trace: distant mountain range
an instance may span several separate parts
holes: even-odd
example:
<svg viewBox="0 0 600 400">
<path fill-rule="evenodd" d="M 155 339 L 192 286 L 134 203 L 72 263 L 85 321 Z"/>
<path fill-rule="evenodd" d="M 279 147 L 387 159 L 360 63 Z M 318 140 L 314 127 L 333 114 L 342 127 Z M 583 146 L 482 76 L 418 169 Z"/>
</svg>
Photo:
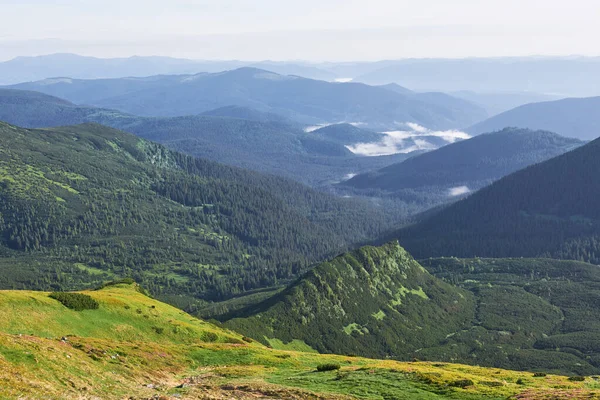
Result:
<svg viewBox="0 0 600 400">
<path fill-rule="evenodd" d="M 381 62 L 374 68 L 353 69 L 358 75 L 352 75 L 355 81 L 376 85 L 388 84 L 393 82 L 417 91 L 436 91 L 453 92 L 466 90 L 483 93 L 504 93 L 508 92 L 549 94 L 563 97 L 600 95 L 600 57 L 501 57 L 497 58 L 433 59 L 412 59 Z"/>
<path fill-rule="evenodd" d="M 525 104 L 548 101 L 558 100 L 565 96 L 527 92 L 505 92 L 501 91 L 495 92 L 482 92 L 461 90 L 463 91 L 459 91 L 449 92 L 452 96 L 464 99 L 481 106 L 485 109 L 491 117 Z"/>
<path fill-rule="evenodd" d="M 419 59 L 389 60 L 373 62 L 331 62 L 315 63 L 299 61 L 266 61 L 254 62 L 235 60 L 214 61 L 181 59 L 166 57 L 97 58 L 71 54 L 52 54 L 33 57 L 20 57 L 0 63 L 0 84 L 6 85 L 57 77 L 67 77 L 79 79 L 138 77 L 157 75 L 196 74 L 202 72 L 212 73 L 244 67 L 252 67 L 270 71 L 283 75 L 295 75 L 307 78 L 330 81 L 351 79 L 355 81 L 378 85 L 395 83 L 419 92 L 441 91 L 449 93 L 464 91 L 476 92 L 486 96 L 501 96 L 487 99 L 497 105 L 501 98 L 518 94 L 525 97 L 519 104 L 514 104 L 506 109 L 530 102 L 544 100 L 530 96 L 554 96 L 567 97 L 600 95 L 600 89 L 593 83 L 598 81 L 599 57 L 514 57 L 447 59 Z M 483 104 L 487 101 L 477 102 Z"/>
<path fill-rule="evenodd" d="M 550 132 L 507 128 L 498 132 L 480 135 L 471 139 L 458 142 L 424 154 L 413 157 L 400 163 L 391 165 L 380 170 L 357 175 L 339 185 L 370 192 L 377 191 L 398 196 L 406 195 L 407 191 L 421 190 L 438 193 L 445 197 L 460 196 L 479 189 L 504 176 L 533 164 L 541 162 L 564 153 L 584 144 L 581 140 L 565 138 Z"/>
<path fill-rule="evenodd" d="M 227 106 L 241 106 L 278 114 L 290 119 L 307 124 L 350 122 L 358 122 L 366 124 L 372 128 L 389 130 L 415 123 L 431 129 L 451 129 L 471 125 L 486 118 L 487 114 L 482 108 L 467 101 L 442 94 L 399 93 L 394 90 L 357 83 L 335 83 L 279 74 L 254 68 L 242 68 L 225 72 L 188 75 L 155 76 L 144 78 L 131 78 L 88 80 L 65 78 L 56 78 L 14 85 L 9 88 L 38 91 L 65 99 L 75 103 L 98 106 L 138 115 L 159 117 L 192 115 Z"/>
<path fill-rule="evenodd" d="M 565 136 L 577 138 L 584 140 L 591 140 L 600 136 L 600 97 L 592 97 L 588 98 L 571 98 L 553 101 L 534 103 L 521 106 L 492 117 L 465 130 L 473 135 L 500 129 L 509 126 L 513 127 L 550 130 Z"/>
<path fill-rule="evenodd" d="M 600 211 L 597 200 L 600 196 L 600 181 L 597 176 L 600 169 L 600 138 L 572 151 L 539 164 L 531 166 L 507 176 L 467 198 L 442 210 L 419 223 L 401 230 L 394 236 L 399 237 L 402 244 L 419 258 L 442 256 L 475 257 L 521 257 L 546 256 L 600 263 Z"/>
<path fill-rule="evenodd" d="M 43 56 L 25 57 L 20 57 L 0 63 L 0 84 L 5 85 L 31 81 L 36 81 L 54 77 L 68 77 L 80 79 L 97 79 L 131 77 L 142 77 L 155 75 L 194 74 L 202 72 L 218 72 L 248 66 L 264 69 L 286 75 L 298 75 L 313 79 L 334 81 L 337 74 L 307 63 L 297 62 L 273 62 L 269 61 L 255 62 L 247 62 L 234 60 L 226 61 L 214 61 L 182 59 L 167 57 L 143 57 L 137 56 L 126 58 L 100 58 L 84 56 L 73 54 L 52 54 Z"/>
</svg>

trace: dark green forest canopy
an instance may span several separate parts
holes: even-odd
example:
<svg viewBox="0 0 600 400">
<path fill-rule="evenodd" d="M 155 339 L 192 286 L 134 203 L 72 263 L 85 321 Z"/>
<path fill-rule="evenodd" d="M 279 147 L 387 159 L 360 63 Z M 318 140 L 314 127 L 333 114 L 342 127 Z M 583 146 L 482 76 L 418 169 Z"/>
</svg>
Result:
<svg viewBox="0 0 600 400">
<path fill-rule="evenodd" d="M 489 257 L 526 257 L 547 256 L 564 259 L 573 259 L 600 264 L 600 208 L 597 203 L 600 196 L 600 140 L 596 140 L 563 155 L 524 169 L 507 176 L 467 198 L 444 209 L 419 223 L 401 230 L 393 235 L 412 253 L 419 258 L 445 256 L 470 257 L 476 256 Z"/>
<path fill-rule="evenodd" d="M 471 359 L 478 364 L 515 369 L 528 369 L 548 372 L 553 370 L 581 374 L 597 374 L 600 369 L 600 318 L 597 311 L 600 304 L 600 267 L 582 262 L 564 260 L 515 258 L 509 259 L 477 259 L 438 258 L 422 260 L 421 264 L 433 275 L 447 282 L 472 292 L 476 297 L 478 305 L 473 328 L 449 338 L 444 347 L 426 351 L 427 357 L 434 357 L 442 351 L 456 359 Z"/>
<path fill-rule="evenodd" d="M 131 276 L 155 294 L 183 307 L 202 299 L 219 300 L 256 288 L 273 286 L 297 276 L 313 262 L 338 252 L 354 243 L 374 238 L 395 222 L 365 203 L 319 193 L 293 181 L 246 171 L 187 156 L 123 132 L 93 124 L 42 130 L 30 130 L 0 123 L 0 255 L 0 287 L 60 290 L 85 287 L 113 278 Z"/>
</svg>

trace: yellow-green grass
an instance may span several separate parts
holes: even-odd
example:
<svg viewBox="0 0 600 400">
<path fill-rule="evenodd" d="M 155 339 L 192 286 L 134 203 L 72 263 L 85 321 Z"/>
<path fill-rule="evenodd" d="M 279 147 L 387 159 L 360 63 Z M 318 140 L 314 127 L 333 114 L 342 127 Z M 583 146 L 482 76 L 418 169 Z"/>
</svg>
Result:
<svg viewBox="0 0 600 400">
<path fill-rule="evenodd" d="M 551 376 L 534 378 L 532 373 L 450 364 L 372 360 L 354 357 L 269 349 L 255 342 L 247 342 L 239 335 L 194 318 L 177 309 L 149 298 L 137 291 L 135 285 L 118 285 L 95 291 L 84 291 L 100 303 L 98 310 L 71 311 L 45 293 L 25 291 L 0 291 L 0 398 L 40 398 L 63 399 L 96 398 L 106 399 L 163 397 L 168 398 L 244 399 L 269 398 L 314 399 L 439 399 L 444 398 L 467 399 L 497 399 L 594 398 L 600 387 L 592 377 L 582 382 L 569 381 L 567 377 Z M 340 371 L 315 372 L 318 364 L 340 364 Z"/>
<path fill-rule="evenodd" d="M 65 307 L 59 302 L 49 297 L 49 293 L 29 291 L 0 291 L 0 332 L 12 334 L 25 334 L 48 338 L 55 338 L 71 335 L 85 337 L 101 338 L 122 341 L 149 341 L 159 343 L 229 342 L 241 343 L 242 336 L 197 319 L 176 308 L 152 299 L 137 291 L 135 284 L 110 286 L 101 290 L 80 292 L 90 296 L 99 302 L 100 306 L 97 310 L 74 311 Z"/>
</svg>

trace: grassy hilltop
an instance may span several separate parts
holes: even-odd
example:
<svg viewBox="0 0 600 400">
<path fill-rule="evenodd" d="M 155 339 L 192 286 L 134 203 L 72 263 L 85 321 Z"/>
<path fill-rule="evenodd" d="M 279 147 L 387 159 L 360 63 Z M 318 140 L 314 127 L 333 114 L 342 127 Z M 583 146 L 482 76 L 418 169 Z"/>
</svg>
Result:
<svg viewBox="0 0 600 400">
<path fill-rule="evenodd" d="M 0 291 L 0 398 L 50 398 L 54 399 L 119 398 L 247 399 L 268 398 L 305 399 L 482 399 L 504 399 L 508 397 L 526 399 L 591 397 L 600 386 L 592 377 L 581 382 L 558 376 L 533 377 L 533 373 L 523 373 L 454 364 L 415 362 L 378 361 L 355 357 L 273 350 L 240 335 L 195 318 L 175 308 L 147 297 L 136 284 L 117 284 L 93 291 L 80 292 L 97 302 L 98 308 L 79 311 L 71 310 L 44 292 L 20 291 Z M 317 366 L 326 364 L 340 366 L 339 370 L 316 372 Z"/>
</svg>

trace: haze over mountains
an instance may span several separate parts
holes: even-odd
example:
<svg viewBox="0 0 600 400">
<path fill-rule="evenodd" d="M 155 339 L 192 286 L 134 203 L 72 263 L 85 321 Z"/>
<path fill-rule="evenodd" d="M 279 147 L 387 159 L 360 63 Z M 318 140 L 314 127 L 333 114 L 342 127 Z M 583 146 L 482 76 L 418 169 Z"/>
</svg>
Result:
<svg viewBox="0 0 600 400">
<path fill-rule="evenodd" d="M 481 108 L 462 99 L 454 99 L 446 95 L 440 100 L 438 95 L 427 96 L 418 94 L 404 95 L 391 90 L 355 83 L 334 83 L 278 74 L 254 68 L 241 68 L 234 70 L 216 73 L 202 73 L 194 75 L 175 75 L 134 78 L 91 80 L 80 80 L 68 78 L 57 78 L 11 86 L 11 88 L 38 91 L 65 99 L 75 103 L 109 108 L 137 115 L 158 117 L 191 115 L 226 106 L 236 105 L 279 114 L 296 121 L 311 124 L 345 122 L 358 122 L 374 127 L 388 129 L 408 123 L 417 123 L 432 129 L 449 129 L 470 125 L 485 118 L 486 112 Z"/>
<path fill-rule="evenodd" d="M 534 103 L 521 106 L 492 117 L 465 130 L 472 134 L 478 134 L 495 130 L 510 126 L 524 128 L 549 130 L 565 136 L 587 140 L 592 140 L 600 136 L 600 117 L 598 113 L 600 106 L 600 97 L 591 97 L 587 98 L 569 98 L 555 101 Z"/>
<path fill-rule="evenodd" d="M 493 116 L 520 106 L 525 104 L 556 100 L 562 98 L 562 96 L 549 94 L 543 94 L 528 92 L 486 92 L 480 93 L 473 91 L 463 91 L 455 91 L 449 93 L 453 96 L 464 99 L 479 105 L 486 109 L 489 115 Z"/>
<path fill-rule="evenodd" d="M 600 60 L 596 57 L 517 57 L 442 59 L 438 58 L 394 60 L 371 62 L 334 62 L 268 61 L 254 62 L 234 60 L 213 61 L 181 59 L 166 57 L 97 58 L 70 54 L 51 54 L 37 57 L 20 57 L 0 63 L 0 84 L 6 85 L 57 77 L 67 77 L 81 79 L 140 77 L 155 75 L 192 74 L 203 72 L 217 72 L 244 67 L 254 67 L 285 75 L 298 75 L 306 78 L 330 81 L 346 79 L 377 85 L 395 83 L 419 92 L 430 91 L 456 92 L 469 91 L 485 95 L 497 94 L 531 96 L 551 95 L 564 96 L 590 96 L 600 94 L 599 88 L 592 83 L 598 81 L 597 67 Z M 552 79 L 560 75 L 560 80 Z"/>
<path fill-rule="evenodd" d="M 492 115 L 529 103 L 553 100 L 566 97 L 578 97 L 600 95 L 600 88 L 588 83 L 598 81 L 597 71 L 598 59 L 591 57 L 546 57 L 443 59 L 413 59 L 372 62 L 320 63 L 280 61 L 249 62 L 236 60 L 226 61 L 211 61 L 180 59 L 165 57 L 139 57 L 106 59 L 81 56 L 74 54 L 53 54 L 36 57 L 21 57 L 0 63 L 0 84 L 8 85 L 59 77 L 78 79 L 93 79 L 185 74 L 212 73 L 244 67 L 251 67 L 266 70 L 283 75 L 292 75 L 331 82 L 352 80 L 377 85 L 386 85 L 393 83 L 401 85 L 403 95 L 411 91 L 422 92 L 441 91 L 479 105 Z M 553 78 L 560 75 L 560 81 Z"/>
<path fill-rule="evenodd" d="M 484 93 L 491 92 L 507 93 L 508 92 L 550 94 L 564 97 L 573 96 L 591 96 L 600 94 L 599 71 L 600 57 L 500 57 L 498 58 L 432 59 L 412 59 L 387 62 L 376 70 L 366 71 L 355 77 L 356 81 L 377 85 L 394 82 L 418 91 L 439 91 L 452 92 L 466 90 Z"/>
<path fill-rule="evenodd" d="M 0 63 L 0 84 L 5 85 L 56 77 L 68 77 L 80 79 L 116 78 L 127 77 L 141 77 L 164 74 L 192 74 L 202 72 L 218 72 L 248 66 L 267 69 L 274 72 L 289 75 L 299 75 L 309 78 L 334 81 L 336 74 L 304 63 L 274 62 L 212 61 L 206 61 L 182 59 L 167 57 L 141 57 L 137 56 L 128 58 L 103 58 L 89 57 L 72 54 L 52 54 L 43 56 L 31 57 L 20 57 Z"/>
<path fill-rule="evenodd" d="M 577 139 L 566 138 L 551 132 L 507 128 L 498 132 L 486 134 L 445 146 L 437 150 L 413 157 L 400 163 L 388 166 L 380 170 L 358 175 L 340 185 L 370 191 L 379 191 L 396 196 L 406 190 L 428 190 L 441 193 L 446 192 L 448 196 L 465 194 L 479 189 L 504 176 L 523 168 L 546 160 L 574 149 L 585 143 Z"/>
</svg>

